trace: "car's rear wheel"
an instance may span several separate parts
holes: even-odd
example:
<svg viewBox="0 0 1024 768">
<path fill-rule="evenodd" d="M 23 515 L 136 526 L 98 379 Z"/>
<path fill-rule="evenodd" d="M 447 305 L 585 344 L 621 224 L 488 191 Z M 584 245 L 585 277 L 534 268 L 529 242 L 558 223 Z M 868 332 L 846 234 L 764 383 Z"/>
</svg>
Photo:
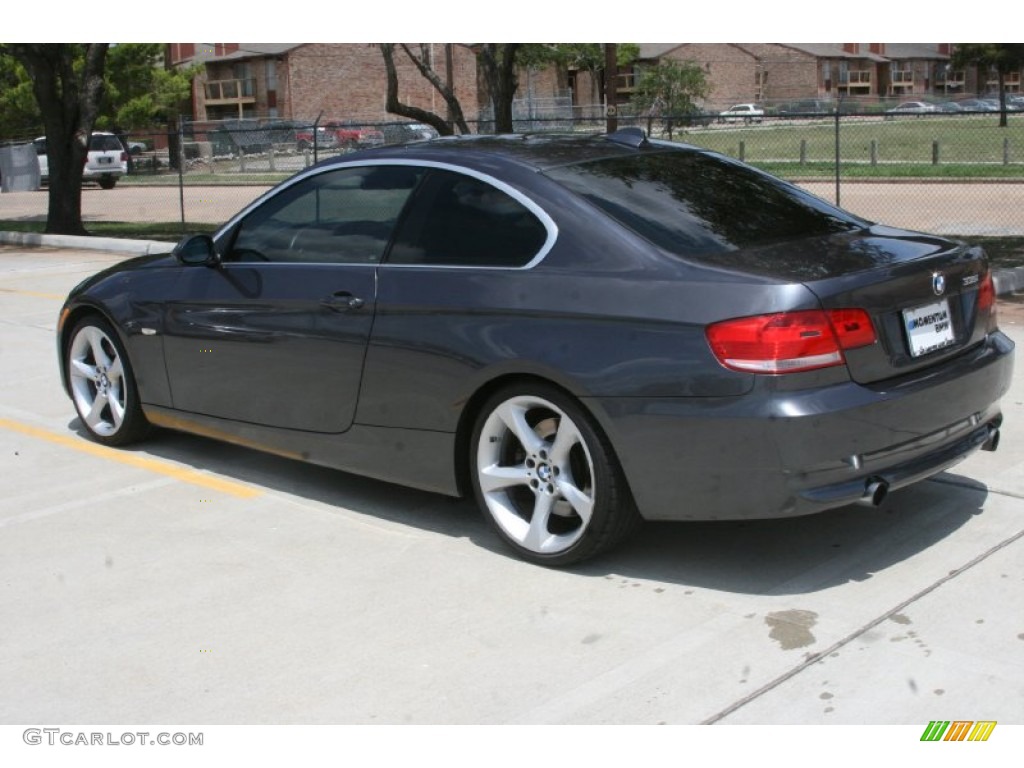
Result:
<svg viewBox="0 0 1024 768">
<path fill-rule="evenodd" d="M 99 180 L 99 186 L 103 189 L 108 190 L 114 188 L 116 183 L 116 178 L 103 178 Z"/>
<path fill-rule="evenodd" d="M 493 395 L 482 408 L 473 433 L 472 476 L 475 495 L 479 505 L 498 533 L 522 558 L 542 565 L 560 566 L 578 562 L 612 548 L 633 530 L 639 518 L 620 468 L 608 441 L 595 427 L 591 416 L 574 400 L 553 387 L 536 384 L 506 388 Z"/>
<path fill-rule="evenodd" d="M 98 317 L 84 318 L 75 328 L 67 348 L 66 366 L 71 395 L 77 412 L 82 422 L 93 438 L 106 445 L 123 445 L 143 438 L 149 427 L 141 408 L 131 365 L 116 333 L 106 321 Z"/>
</svg>

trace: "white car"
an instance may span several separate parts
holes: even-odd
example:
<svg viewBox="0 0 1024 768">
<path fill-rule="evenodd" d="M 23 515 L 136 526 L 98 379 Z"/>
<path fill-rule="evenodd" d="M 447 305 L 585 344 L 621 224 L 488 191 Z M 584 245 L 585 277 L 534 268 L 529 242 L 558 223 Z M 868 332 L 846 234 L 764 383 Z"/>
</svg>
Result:
<svg viewBox="0 0 1024 768">
<path fill-rule="evenodd" d="M 937 111 L 935 106 L 928 103 L 917 101 L 910 101 L 901 103 L 892 109 L 886 111 L 890 114 L 920 114 L 929 113 Z"/>
<path fill-rule="evenodd" d="M 119 178 L 128 172 L 128 152 L 118 137 L 114 133 L 92 132 L 90 140 L 90 144 L 85 165 L 83 169 L 83 181 L 97 182 L 102 189 L 112 189 Z M 40 170 L 41 181 L 48 182 L 48 159 L 45 136 L 34 139 Z"/>
<path fill-rule="evenodd" d="M 723 122 L 733 122 L 740 121 L 749 122 L 761 122 L 765 114 L 763 108 L 756 104 L 749 103 L 735 105 L 726 110 L 719 113 L 719 119 Z"/>
</svg>

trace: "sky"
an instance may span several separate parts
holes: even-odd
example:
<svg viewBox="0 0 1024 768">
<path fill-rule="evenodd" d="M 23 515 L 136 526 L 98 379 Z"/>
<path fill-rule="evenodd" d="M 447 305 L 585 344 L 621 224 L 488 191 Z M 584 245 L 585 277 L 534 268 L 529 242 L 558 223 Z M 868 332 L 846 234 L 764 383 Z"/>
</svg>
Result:
<svg viewBox="0 0 1024 768">
<path fill-rule="evenodd" d="M 386 39 L 431 42 L 496 40 L 500 42 L 589 41 L 613 36 L 624 42 L 773 42 L 785 40 L 792 42 L 938 42 L 990 40 L 995 31 L 982 15 L 921 12 L 919 5 L 894 3 L 890 0 L 860 0 L 854 6 L 795 0 L 720 0 L 712 2 L 554 4 L 549 0 L 518 0 L 514 3 L 449 0 L 440 3 L 408 0 L 391 0 L 386 4 L 327 5 L 310 14 L 274 13 L 277 4 L 252 5 L 243 13 L 232 3 L 211 4 L 206 0 L 177 0 L 171 5 L 133 6 L 139 12 L 104 18 L 100 30 L 122 42 L 183 42 L 214 41 L 276 42 L 378 42 Z M 81 2 L 51 0 L 47 4 L 47 24 L 43 26 L 34 6 L 21 4 L 5 12 L 2 42 L 82 42 L 90 27 L 81 23 Z M 373 13 L 384 6 L 387 13 Z"/>
</svg>

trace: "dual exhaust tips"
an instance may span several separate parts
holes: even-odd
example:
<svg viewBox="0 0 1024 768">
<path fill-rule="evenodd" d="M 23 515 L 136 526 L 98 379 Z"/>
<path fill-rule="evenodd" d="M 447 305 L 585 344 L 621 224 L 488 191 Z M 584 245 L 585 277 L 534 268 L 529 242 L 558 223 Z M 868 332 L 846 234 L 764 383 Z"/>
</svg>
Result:
<svg viewBox="0 0 1024 768">
<path fill-rule="evenodd" d="M 880 506 L 889 493 L 889 482 L 879 477 L 875 477 L 866 480 L 864 492 L 858 504 L 876 507 Z M 1000 439 L 1000 430 L 996 427 L 990 425 L 987 437 L 979 449 L 986 451 L 997 451 Z"/>
</svg>

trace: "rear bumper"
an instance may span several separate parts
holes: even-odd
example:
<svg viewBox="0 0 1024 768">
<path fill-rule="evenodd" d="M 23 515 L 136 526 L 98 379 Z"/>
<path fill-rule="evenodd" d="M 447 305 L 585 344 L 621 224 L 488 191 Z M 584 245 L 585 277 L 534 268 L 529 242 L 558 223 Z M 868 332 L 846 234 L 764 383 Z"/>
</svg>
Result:
<svg viewBox="0 0 1024 768">
<path fill-rule="evenodd" d="M 984 445 L 1002 420 L 998 402 L 1011 385 L 1014 345 L 1004 334 L 994 333 L 980 345 L 934 369 L 868 387 L 849 382 L 816 389 L 791 392 L 776 391 L 769 380 L 762 380 L 749 394 L 734 398 L 594 398 L 587 401 L 611 438 L 642 516 L 651 520 L 752 519 L 803 515 L 839 507 L 862 499 L 871 481 L 882 481 L 895 490 L 949 468 Z"/>
</svg>

